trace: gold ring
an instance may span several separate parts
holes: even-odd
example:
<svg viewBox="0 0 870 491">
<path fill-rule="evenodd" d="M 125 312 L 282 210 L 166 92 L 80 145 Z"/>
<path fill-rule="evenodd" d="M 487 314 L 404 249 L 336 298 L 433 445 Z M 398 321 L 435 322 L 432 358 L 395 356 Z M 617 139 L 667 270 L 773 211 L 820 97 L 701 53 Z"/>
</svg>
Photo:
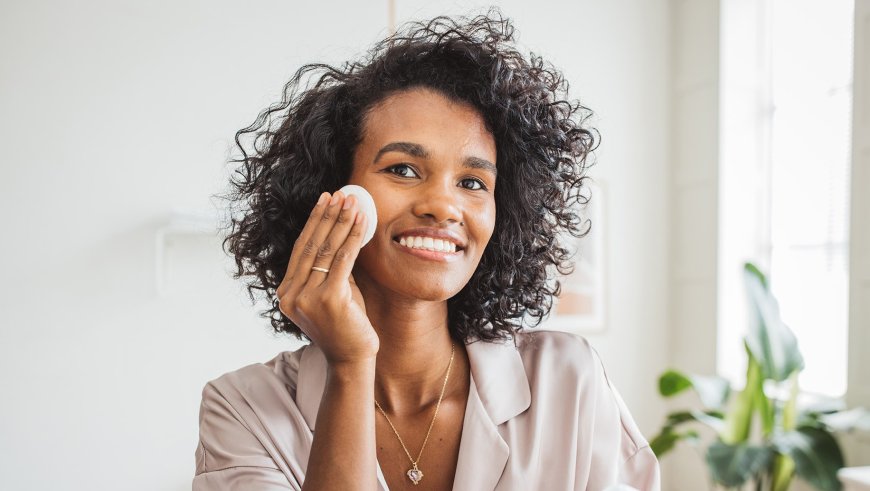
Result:
<svg viewBox="0 0 870 491">
<path fill-rule="evenodd" d="M 317 267 L 313 267 L 310 269 L 317 271 L 325 273 L 328 273 L 329 271 L 328 269 Z"/>
</svg>

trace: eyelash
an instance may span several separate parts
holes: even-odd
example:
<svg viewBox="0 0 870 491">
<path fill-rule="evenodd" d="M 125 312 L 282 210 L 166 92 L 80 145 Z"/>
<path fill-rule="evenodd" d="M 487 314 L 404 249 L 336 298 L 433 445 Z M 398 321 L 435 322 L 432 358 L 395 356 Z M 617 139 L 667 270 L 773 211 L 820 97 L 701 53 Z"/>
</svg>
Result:
<svg viewBox="0 0 870 491">
<path fill-rule="evenodd" d="M 407 177 L 392 172 L 392 168 L 393 169 L 400 167 L 405 167 L 414 170 L 412 166 L 408 164 L 401 163 L 399 164 L 392 165 L 384 169 L 384 171 L 390 173 L 399 177 Z M 488 189 L 484 182 L 477 178 L 466 178 L 462 180 L 472 180 L 478 183 L 481 187 L 481 189 L 474 189 L 464 188 L 473 191 L 484 191 Z"/>
</svg>

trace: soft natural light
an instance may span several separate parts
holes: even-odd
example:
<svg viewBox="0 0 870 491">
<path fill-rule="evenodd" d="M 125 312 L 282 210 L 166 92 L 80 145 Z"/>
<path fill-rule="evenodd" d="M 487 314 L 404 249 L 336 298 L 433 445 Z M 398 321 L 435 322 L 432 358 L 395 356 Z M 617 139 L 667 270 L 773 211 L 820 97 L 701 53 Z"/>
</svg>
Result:
<svg viewBox="0 0 870 491">
<path fill-rule="evenodd" d="M 720 252 L 720 297 L 719 370 L 733 380 L 741 380 L 746 365 L 740 340 L 747 325 L 741 278 L 736 272 L 743 260 L 753 260 L 769 273 L 773 292 L 779 300 L 782 318 L 796 334 L 807 365 L 799 380 L 802 390 L 837 397 L 846 392 L 847 365 L 849 176 L 850 160 L 853 6 L 852 0 L 765 0 L 747 8 L 746 2 L 734 1 L 736 7 L 723 5 L 723 93 L 723 106 L 722 117 L 722 166 Z M 749 15 L 754 32 L 741 38 L 737 31 L 746 27 L 739 15 Z M 739 70 L 756 70 L 751 78 Z"/>
</svg>

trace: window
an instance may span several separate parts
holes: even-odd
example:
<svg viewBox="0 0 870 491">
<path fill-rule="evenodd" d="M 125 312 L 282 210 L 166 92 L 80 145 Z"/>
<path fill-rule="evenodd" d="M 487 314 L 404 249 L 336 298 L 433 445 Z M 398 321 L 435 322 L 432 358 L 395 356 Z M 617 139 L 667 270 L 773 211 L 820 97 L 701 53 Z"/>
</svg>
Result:
<svg viewBox="0 0 870 491">
<path fill-rule="evenodd" d="M 849 0 L 764 0 L 760 1 L 726 0 L 722 3 L 721 31 L 720 172 L 719 301 L 718 367 L 721 374 L 734 380 L 743 380 L 746 362 L 741 341 L 747 325 L 747 311 L 741 273 L 742 261 L 751 260 L 769 274 L 772 291 L 779 301 L 782 318 L 796 334 L 807 365 L 799 380 L 803 391 L 838 397 L 846 392 L 847 367 L 849 199 L 851 142 L 853 1 Z"/>
</svg>

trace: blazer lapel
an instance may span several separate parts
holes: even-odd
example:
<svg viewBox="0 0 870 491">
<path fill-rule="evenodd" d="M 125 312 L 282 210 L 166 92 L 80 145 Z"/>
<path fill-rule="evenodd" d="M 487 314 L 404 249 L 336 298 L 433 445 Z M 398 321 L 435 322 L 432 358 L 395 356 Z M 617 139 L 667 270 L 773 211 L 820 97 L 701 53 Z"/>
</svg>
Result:
<svg viewBox="0 0 870 491">
<path fill-rule="evenodd" d="M 453 486 L 453 490 L 493 490 L 500 479 L 506 465 L 509 455 L 509 447 L 499 434 L 496 426 L 491 420 L 478 396 L 478 392 L 472 375 L 468 401 L 464 421 L 456 471 Z"/>
<path fill-rule="evenodd" d="M 494 490 L 503 475 L 510 453 L 509 447 L 498 430 L 498 426 L 526 410 L 531 404 L 530 388 L 520 354 L 512 343 L 488 342 L 477 341 L 466 345 L 471 367 L 471 383 L 464 421 L 457 466 L 453 489 Z"/>
</svg>

